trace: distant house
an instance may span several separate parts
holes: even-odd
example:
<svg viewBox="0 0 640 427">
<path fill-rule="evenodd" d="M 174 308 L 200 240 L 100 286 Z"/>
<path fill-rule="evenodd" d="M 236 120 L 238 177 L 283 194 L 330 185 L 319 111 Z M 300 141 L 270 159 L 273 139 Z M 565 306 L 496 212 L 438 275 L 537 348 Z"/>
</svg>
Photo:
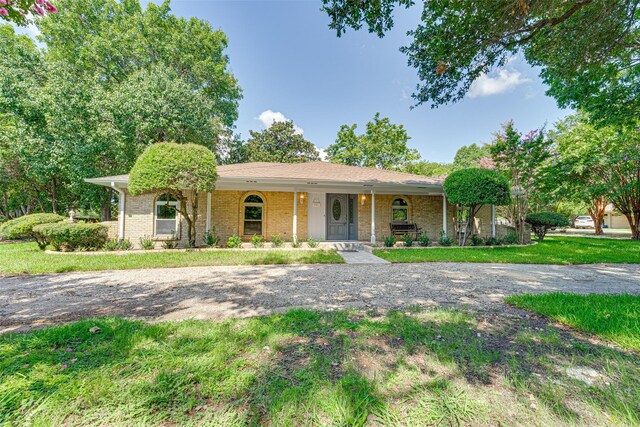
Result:
<svg viewBox="0 0 640 427">
<path fill-rule="evenodd" d="M 616 212 L 612 204 L 606 205 L 605 212 L 604 224 L 607 228 L 614 229 L 625 229 L 630 230 L 629 222 L 625 216 L 620 214 Z"/>
<path fill-rule="evenodd" d="M 442 183 L 444 178 L 432 178 L 400 172 L 319 162 L 303 163 L 248 163 L 219 166 L 216 190 L 200 195 L 197 231 L 200 240 L 205 232 L 214 228 L 223 241 L 235 233 L 247 240 L 254 235 L 263 235 L 267 241 L 274 234 L 288 240 L 312 237 L 317 240 L 378 242 L 390 234 L 390 223 L 414 223 L 433 240 L 437 240 L 441 232 L 454 234 L 456 208 L 447 202 Z M 185 225 L 176 211 L 166 206 L 178 203 L 167 195 L 148 195 L 130 196 L 127 191 L 129 175 L 86 179 L 91 183 L 114 188 L 120 195 L 117 236 L 137 243 L 141 236 L 150 236 L 158 241 L 174 238 L 186 241 Z M 475 233 L 487 237 L 495 233 L 492 220 L 492 207 L 482 207 L 477 219 Z"/>
</svg>

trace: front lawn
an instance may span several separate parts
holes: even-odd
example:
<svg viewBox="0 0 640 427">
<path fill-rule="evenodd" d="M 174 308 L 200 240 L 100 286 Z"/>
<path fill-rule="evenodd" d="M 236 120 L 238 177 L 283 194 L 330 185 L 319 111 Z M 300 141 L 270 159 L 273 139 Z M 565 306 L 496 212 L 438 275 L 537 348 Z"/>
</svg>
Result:
<svg viewBox="0 0 640 427">
<path fill-rule="evenodd" d="M 612 341 L 624 348 L 633 349 L 640 352 L 640 296 L 622 295 L 581 295 L 561 293 L 552 293 L 537 295 L 520 295 L 507 298 L 507 302 L 517 307 L 531 310 L 565 324 L 583 331 L 594 334 L 603 339 Z"/>
<path fill-rule="evenodd" d="M 463 248 L 447 248 L 381 249 L 374 251 L 375 255 L 392 262 L 473 262 L 496 263 L 549 264 L 580 264 L 603 263 L 640 263 L 640 241 L 581 237 L 547 237 L 544 241 L 534 245 L 521 247 Z"/>
<path fill-rule="evenodd" d="M 343 263 L 343 258 L 334 250 L 321 251 L 303 250 L 281 250 L 259 251 L 230 250 L 212 251 L 130 253 L 122 255 L 108 253 L 96 255 L 50 254 L 40 251 L 35 243 L 26 243 L 4 244 L 0 245 L 0 274 L 34 274 L 58 272 L 104 270 L 113 270 L 147 268 L 233 265 L 288 264 Z"/>
<path fill-rule="evenodd" d="M 0 425 L 209 425 L 224 426 L 257 425 L 407 425 L 637 425 L 640 421 L 640 356 L 585 342 L 534 318 L 514 322 L 503 316 L 475 319 L 471 313 L 444 309 L 416 310 L 405 312 L 320 312 L 300 310 L 263 317 L 222 322 L 194 321 L 149 324 L 118 318 L 92 319 L 29 333 L 0 337 Z M 588 383 L 579 374 L 589 372 Z"/>
</svg>

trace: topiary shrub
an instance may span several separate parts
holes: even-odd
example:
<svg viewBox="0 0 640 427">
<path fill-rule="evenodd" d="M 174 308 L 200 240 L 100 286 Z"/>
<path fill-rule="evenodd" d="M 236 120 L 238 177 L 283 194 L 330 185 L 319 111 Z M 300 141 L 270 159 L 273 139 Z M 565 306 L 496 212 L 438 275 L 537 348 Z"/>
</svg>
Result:
<svg viewBox="0 0 640 427">
<path fill-rule="evenodd" d="M 34 233 L 40 234 L 53 246 L 55 250 L 68 251 L 73 251 L 78 249 L 91 250 L 97 250 L 102 248 L 108 241 L 108 227 L 100 224 L 90 223 L 77 223 L 60 222 L 52 224 L 42 224 L 34 227 Z"/>
<path fill-rule="evenodd" d="M 467 238 L 472 231 L 472 226 L 475 216 L 483 205 L 507 205 L 510 201 L 510 191 L 508 182 L 504 175 L 494 170 L 475 168 L 469 168 L 456 171 L 450 174 L 445 180 L 443 185 L 446 195 L 450 202 L 458 205 L 467 211 L 463 216 L 466 220 L 464 232 L 458 234 L 458 246 L 465 246 Z"/>
<path fill-rule="evenodd" d="M 538 213 L 531 213 L 526 216 L 526 223 L 530 224 L 534 233 L 538 240 L 542 241 L 550 228 L 559 227 L 565 227 L 570 225 L 569 220 L 563 215 L 553 212 L 540 212 Z"/>
<path fill-rule="evenodd" d="M 38 225 L 44 224 L 57 223 L 66 219 L 63 216 L 51 213 L 38 213 L 23 216 L 6 222 L 0 226 L 0 237 L 10 240 L 23 239 L 27 239 L 31 238 L 35 240 L 41 250 L 45 249 L 48 243 L 40 234 L 34 232 L 33 228 Z"/>
</svg>

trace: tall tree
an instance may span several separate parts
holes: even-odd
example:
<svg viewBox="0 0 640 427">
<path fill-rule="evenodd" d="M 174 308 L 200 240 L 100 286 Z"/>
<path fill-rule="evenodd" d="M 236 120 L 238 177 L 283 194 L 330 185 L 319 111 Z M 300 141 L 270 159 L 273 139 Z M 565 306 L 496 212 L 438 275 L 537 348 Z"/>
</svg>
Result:
<svg viewBox="0 0 640 427">
<path fill-rule="evenodd" d="M 319 153 L 314 144 L 304 138 L 301 134 L 297 133 L 294 125 L 292 121 L 285 121 L 283 122 L 273 122 L 269 128 L 260 132 L 250 131 L 250 137 L 247 141 L 244 151 L 246 154 L 246 161 L 253 162 L 272 162 L 295 163 L 320 160 Z"/>
<path fill-rule="evenodd" d="M 458 170 L 468 168 L 480 167 L 480 161 L 484 158 L 492 156 L 488 145 L 478 145 L 474 143 L 472 145 L 460 147 L 454 157 L 453 170 Z"/>
<path fill-rule="evenodd" d="M 413 40 L 400 50 L 408 56 L 409 64 L 417 69 L 420 84 L 413 96 L 417 104 L 428 103 L 433 107 L 462 99 L 477 78 L 495 68 L 503 66 L 511 56 L 521 53 L 530 64 L 540 67 L 543 80 L 551 86 L 549 93 L 564 106 L 578 106 L 597 111 L 606 118 L 611 96 L 615 100 L 613 116 L 619 119 L 638 116 L 640 88 L 640 49 L 639 0 L 500 0 L 490 1 L 464 0 L 424 0 L 421 22 L 409 35 Z M 339 37 L 348 27 L 358 29 L 367 24 L 370 31 L 382 37 L 393 25 L 394 8 L 413 6 L 414 0 L 383 0 L 372 2 L 357 2 L 349 0 L 323 0 L 325 10 L 331 19 L 330 27 L 336 30 Z"/>
<path fill-rule="evenodd" d="M 551 154 L 550 149 L 551 141 L 547 138 L 542 130 L 533 130 L 524 135 L 517 131 L 512 120 L 503 125 L 503 130 L 495 134 L 493 143 L 490 147 L 493 159 L 497 168 L 505 173 L 509 180 L 514 193 L 513 204 L 511 211 L 513 215 L 512 219 L 517 230 L 518 238 L 522 244 L 525 240 L 525 222 L 529 207 L 530 200 L 540 186 L 543 179 L 543 166 Z"/>
<path fill-rule="evenodd" d="M 22 26 L 26 25 L 32 21 L 34 16 L 39 17 L 47 15 L 45 14 L 57 13 L 57 8 L 48 0 L 2 0 L 0 3 L 0 19 L 11 22 Z"/>
<path fill-rule="evenodd" d="M 422 160 L 408 164 L 404 171 L 409 173 L 421 175 L 431 177 L 436 177 L 440 176 L 447 175 L 453 171 L 453 167 L 452 164 L 434 162 Z"/>
<path fill-rule="evenodd" d="M 373 167 L 381 169 L 404 169 L 409 164 L 421 158 L 416 150 L 410 148 L 406 145 L 410 139 L 403 125 L 397 125 L 390 122 L 389 118 L 380 118 L 380 113 L 376 113 L 373 120 L 367 123 L 365 133 L 360 135 L 356 134 L 357 125 L 343 125 L 338 132 L 336 141 L 327 148 L 328 159 L 332 162 L 356 166 Z"/>
</svg>

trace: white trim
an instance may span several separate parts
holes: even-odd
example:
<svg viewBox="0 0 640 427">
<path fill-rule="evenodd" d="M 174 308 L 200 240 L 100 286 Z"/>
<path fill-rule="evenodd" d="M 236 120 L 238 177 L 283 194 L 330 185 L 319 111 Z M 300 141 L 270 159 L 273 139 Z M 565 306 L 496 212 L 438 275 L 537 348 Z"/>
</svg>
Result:
<svg viewBox="0 0 640 427">
<path fill-rule="evenodd" d="M 125 206 L 126 200 L 125 202 L 126 196 L 124 190 L 117 188 L 115 182 L 111 182 L 111 187 L 118 193 L 119 197 L 119 203 L 118 226 L 118 240 L 121 241 L 124 239 L 125 229 Z"/>
<path fill-rule="evenodd" d="M 205 230 L 208 233 L 211 229 L 211 219 L 212 211 L 211 213 L 212 207 L 212 193 L 208 191 L 207 196 L 206 219 Z"/>
<path fill-rule="evenodd" d="M 372 189 L 371 192 L 371 243 L 374 244 L 376 243 L 375 226 L 375 193 Z"/>
<path fill-rule="evenodd" d="M 494 238 L 496 237 L 496 214 L 495 205 L 492 205 L 491 208 L 491 237 Z"/>
<path fill-rule="evenodd" d="M 293 225 L 292 236 L 292 240 L 294 243 L 297 242 L 297 205 L 298 207 L 297 198 L 297 191 L 294 191 L 293 196 Z"/>
<path fill-rule="evenodd" d="M 444 236 L 447 236 L 447 199 L 445 194 L 443 194 L 443 221 L 442 230 L 444 234 Z"/>
</svg>

